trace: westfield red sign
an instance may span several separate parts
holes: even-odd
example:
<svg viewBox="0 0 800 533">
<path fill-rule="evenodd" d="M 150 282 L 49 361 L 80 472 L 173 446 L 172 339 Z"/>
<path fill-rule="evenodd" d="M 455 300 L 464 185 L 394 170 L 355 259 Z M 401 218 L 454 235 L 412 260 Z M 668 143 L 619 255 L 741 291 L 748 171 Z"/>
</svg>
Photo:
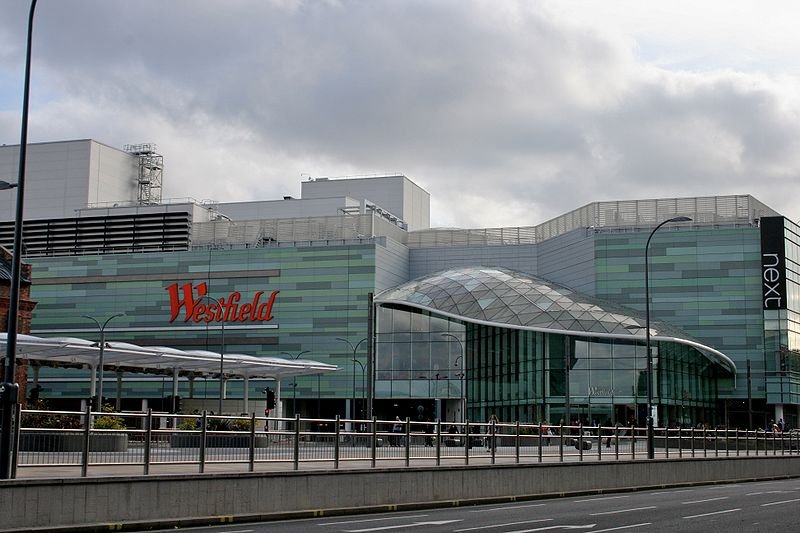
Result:
<svg viewBox="0 0 800 533">
<path fill-rule="evenodd" d="M 270 321 L 272 317 L 272 310 L 278 291 L 273 291 L 266 299 L 264 291 L 258 291 L 250 302 L 243 302 L 240 292 L 233 292 L 229 296 L 216 298 L 219 303 L 204 297 L 207 293 L 207 284 L 203 282 L 194 286 L 190 283 L 180 286 L 176 283 L 165 288 L 169 293 L 171 309 L 171 315 L 170 322 L 174 322 L 183 309 L 184 322 L 233 322 Z"/>
</svg>

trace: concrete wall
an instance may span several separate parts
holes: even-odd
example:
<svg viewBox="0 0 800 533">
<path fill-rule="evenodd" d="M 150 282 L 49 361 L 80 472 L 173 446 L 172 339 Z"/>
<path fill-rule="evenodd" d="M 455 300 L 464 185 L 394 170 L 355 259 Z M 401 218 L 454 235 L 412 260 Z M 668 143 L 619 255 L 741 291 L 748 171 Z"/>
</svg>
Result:
<svg viewBox="0 0 800 533">
<path fill-rule="evenodd" d="M 32 144 L 28 145 L 24 212 L 26 220 L 68 217 L 74 216 L 76 209 L 86 208 L 87 203 L 135 201 L 137 196 L 137 158 L 125 152 L 88 139 Z M 19 145 L 0 146 L 0 179 L 15 183 L 18 176 Z M 13 220 L 16 201 L 16 190 L 9 190 L 0 195 L 0 220 Z"/>
<path fill-rule="evenodd" d="M 125 524 L 127 528 L 150 526 L 163 528 L 178 525 L 340 514 L 347 510 L 378 511 L 470 503 L 527 499 L 565 494 L 580 494 L 744 480 L 800 477 L 800 456 L 766 457 L 746 458 L 680 459 L 669 460 L 486 466 L 471 466 L 302 472 L 151 476 L 45 480 L 16 480 L 0 483 L 0 514 L 3 518 L 2 527 L 13 530 L 106 524 Z"/>
</svg>

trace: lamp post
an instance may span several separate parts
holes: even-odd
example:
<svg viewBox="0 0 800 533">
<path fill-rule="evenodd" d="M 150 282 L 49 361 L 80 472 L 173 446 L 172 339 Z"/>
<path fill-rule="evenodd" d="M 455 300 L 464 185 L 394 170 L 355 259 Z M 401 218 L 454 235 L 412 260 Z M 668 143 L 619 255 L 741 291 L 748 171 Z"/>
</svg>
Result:
<svg viewBox="0 0 800 533">
<path fill-rule="evenodd" d="M 219 400 L 219 415 L 223 415 L 223 402 L 225 394 L 224 362 L 225 340 L 225 315 L 224 311 L 221 315 L 220 323 L 221 327 L 221 342 L 220 363 Z M 203 295 L 198 298 L 201 299 L 207 299 L 213 302 L 217 306 L 217 310 L 222 309 L 222 305 L 217 298 L 207 295 Z"/>
<path fill-rule="evenodd" d="M 344 342 L 349 346 L 352 352 L 352 358 L 355 362 L 356 358 L 356 353 L 360 345 L 368 340 L 368 338 L 364 338 L 359 341 L 355 346 L 347 339 L 337 337 L 336 340 Z M 355 381 L 355 367 L 354 367 L 352 383 L 353 397 L 352 402 L 353 400 L 353 407 L 351 415 L 354 419 L 355 415 L 356 388 Z"/>
<path fill-rule="evenodd" d="M 653 459 L 655 454 L 654 445 L 653 392 L 653 362 L 651 346 L 650 321 L 649 267 L 649 244 L 656 231 L 668 223 L 687 222 L 693 220 L 685 216 L 678 216 L 666 220 L 657 225 L 651 232 L 646 242 L 645 249 L 645 315 L 647 379 L 647 453 L 649 459 Z"/>
<path fill-rule="evenodd" d="M 297 412 L 296 407 L 296 376 L 293 376 L 293 389 L 292 405 L 293 409 L 292 416 L 295 416 Z M 294 355 L 285 351 L 280 353 L 280 354 L 289 356 L 292 360 L 297 360 L 302 355 L 311 351 L 312 350 L 304 350 Z"/>
<path fill-rule="evenodd" d="M 454 362 L 454 366 L 458 366 L 458 361 L 461 360 L 463 364 L 463 368 L 459 375 L 461 379 L 461 392 L 462 408 L 461 413 L 463 422 L 467 421 L 467 415 L 466 411 L 467 407 L 467 393 L 465 387 L 467 366 L 466 368 L 465 348 L 460 338 L 453 334 L 449 333 L 441 333 L 441 336 L 451 338 L 458 342 L 462 354 L 456 358 Z"/>
<path fill-rule="evenodd" d="M 364 404 L 366 403 L 365 398 L 365 373 L 366 369 L 364 365 L 357 359 L 353 359 L 353 362 L 358 364 L 361 369 L 362 377 L 362 407 L 361 412 L 362 420 L 364 417 Z M 355 374 L 355 367 L 354 369 L 354 376 Z M 355 390 L 354 395 L 355 397 Z"/>
<path fill-rule="evenodd" d="M 11 478 L 12 470 L 14 407 L 18 400 L 18 385 L 16 381 L 16 351 L 19 305 L 19 291 L 21 275 L 21 248 L 23 225 L 24 191 L 26 163 L 31 60 L 33 22 L 37 0 L 31 0 L 28 20 L 26 57 L 23 94 L 23 105 L 21 119 L 21 138 L 20 142 L 15 219 L 9 299 L 4 381 L 0 386 L 0 401 L 2 405 L 0 440 L 0 479 Z"/>
<path fill-rule="evenodd" d="M 104 378 L 104 351 L 106 343 L 105 340 L 105 330 L 107 325 L 115 318 L 124 316 L 124 313 L 117 313 L 107 318 L 101 325 L 99 321 L 93 317 L 84 314 L 82 317 L 92 321 L 96 324 L 100 332 L 99 345 L 99 356 L 98 369 L 99 373 L 97 399 L 95 406 L 96 411 L 102 411 L 103 388 Z"/>
</svg>

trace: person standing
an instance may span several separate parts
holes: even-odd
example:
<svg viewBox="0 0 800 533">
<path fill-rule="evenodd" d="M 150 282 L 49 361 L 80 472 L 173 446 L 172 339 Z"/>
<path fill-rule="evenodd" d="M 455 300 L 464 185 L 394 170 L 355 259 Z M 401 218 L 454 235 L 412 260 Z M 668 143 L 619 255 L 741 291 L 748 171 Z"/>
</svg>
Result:
<svg viewBox="0 0 800 533">
<path fill-rule="evenodd" d="M 391 445 L 396 446 L 400 445 L 401 439 L 400 435 L 402 432 L 402 423 L 399 417 L 400 416 L 396 416 L 392 429 L 393 436 Z"/>
<path fill-rule="evenodd" d="M 496 437 L 497 425 L 499 421 L 495 413 L 491 413 L 488 419 L 487 435 L 486 446 L 487 451 L 496 450 Z"/>
</svg>

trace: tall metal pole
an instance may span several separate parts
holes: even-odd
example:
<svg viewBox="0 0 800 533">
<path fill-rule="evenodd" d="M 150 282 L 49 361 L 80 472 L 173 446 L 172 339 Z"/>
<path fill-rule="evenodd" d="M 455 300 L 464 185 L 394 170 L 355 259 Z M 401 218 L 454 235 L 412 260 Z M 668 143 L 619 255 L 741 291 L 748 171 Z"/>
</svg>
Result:
<svg viewBox="0 0 800 533">
<path fill-rule="evenodd" d="M 747 359 L 747 384 L 748 418 L 748 430 L 753 430 L 753 421 L 752 398 L 752 386 L 751 367 L 751 363 L 750 359 Z"/>
<path fill-rule="evenodd" d="M 344 342 L 349 346 L 352 351 L 352 359 L 355 360 L 356 358 L 356 353 L 360 345 L 368 340 L 368 338 L 364 338 L 359 341 L 355 346 L 347 339 L 337 337 L 336 340 Z M 351 419 L 355 417 L 356 388 L 355 381 L 355 366 L 353 371 L 352 388 L 353 393 L 352 402 L 352 408 Z"/>
<path fill-rule="evenodd" d="M 375 325 L 376 317 L 374 299 L 374 293 L 368 292 L 368 327 L 367 336 L 369 340 L 367 344 L 367 357 L 366 362 L 367 382 L 366 419 L 372 419 L 374 415 L 374 410 L 373 406 L 375 393 L 375 385 L 376 335 L 376 329 Z"/>
<path fill-rule="evenodd" d="M 296 406 L 296 386 L 297 388 L 296 380 L 296 376 L 293 376 L 293 382 L 292 411 L 292 418 L 296 415 L 297 411 Z M 290 352 L 281 352 L 281 354 L 289 356 L 293 360 L 297 360 L 302 355 L 311 351 L 312 350 L 304 350 L 293 356 Z"/>
<path fill-rule="evenodd" d="M 462 342 L 456 335 L 449 333 L 442 333 L 441 336 L 451 338 L 457 341 L 460 348 L 461 354 L 455 361 L 454 365 L 457 365 L 458 359 L 462 360 L 463 367 L 461 373 L 461 387 L 462 413 L 462 422 L 466 422 L 467 418 L 467 392 L 465 388 L 467 368 L 467 361 L 464 344 Z"/>
<path fill-rule="evenodd" d="M 366 369 L 364 365 L 358 360 L 354 358 L 353 362 L 358 364 L 361 369 L 362 377 L 362 420 L 364 417 L 364 409 L 366 401 L 365 394 L 366 393 L 365 386 L 365 373 Z M 355 367 L 354 369 L 354 376 L 355 374 Z"/>
<path fill-rule="evenodd" d="M 220 326 L 221 324 L 221 343 L 219 381 L 219 415 L 223 415 L 223 402 L 225 395 L 224 359 L 225 345 L 225 314 L 224 311 L 221 315 Z M 222 305 L 217 298 L 207 295 L 203 295 L 198 298 L 200 299 L 204 298 L 213 301 L 217 306 L 218 310 L 222 310 Z"/>
<path fill-rule="evenodd" d="M 654 234 L 659 229 L 667 223 L 676 222 L 684 222 L 691 221 L 691 218 L 683 216 L 669 218 L 657 225 L 651 232 L 647 240 L 645 248 L 645 305 L 646 311 L 645 315 L 646 323 L 646 353 L 647 375 L 647 451 L 649 460 L 654 458 L 654 431 L 653 408 L 653 362 L 651 346 L 650 319 L 649 269 L 649 245 Z"/>
<path fill-rule="evenodd" d="M 115 318 L 123 316 L 125 315 L 122 313 L 117 313 L 107 318 L 102 325 L 93 317 L 84 314 L 83 317 L 92 321 L 96 324 L 100 332 L 99 345 L 99 356 L 98 369 L 99 373 L 98 382 L 98 392 L 94 407 L 97 412 L 102 411 L 103 388 L 104 370 L 104 351 L 106 343 L 105 342 L 105 329 L 109 322 Z"/>
<path fill-rule="evenodd" d="M 32 0 L 30 6 L 27 33 L 27 42 L 23 97 L 17 190 L 9 301 L 4 382 L 0 387 L 0 402 L 2 402 L 2 416 L 0 422 L 2 429 L 0 433 L 0 479 L 9 479 L 11 476 L 13 453 L 14 416 L 16 404 L 18 400 L 18 384 L 16 384 L 16 352 L 20 289 L 25 177 L 27 148 L 28 115 L 29 103 L 32 40 L 34 14 L 37 0 Z"/>
</svg>

